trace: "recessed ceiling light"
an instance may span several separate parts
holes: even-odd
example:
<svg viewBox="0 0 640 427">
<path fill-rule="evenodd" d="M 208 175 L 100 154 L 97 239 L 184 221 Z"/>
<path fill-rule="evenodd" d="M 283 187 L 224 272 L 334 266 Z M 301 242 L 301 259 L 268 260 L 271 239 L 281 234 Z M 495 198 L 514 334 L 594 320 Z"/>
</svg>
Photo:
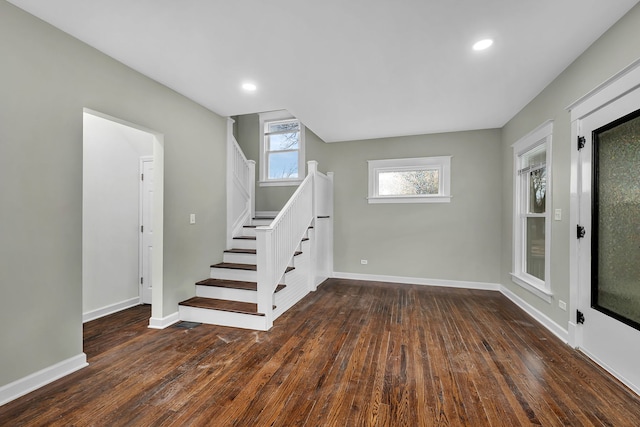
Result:
<svg viewBox="0 0 640 427">
<path fill-rule="evenodd" d="M 473 50 L 478 51 L 484 50 L 488 48 L 493 44 L 493 40 L 491 39 L 484 39 L 477 42 L 473 45 Z"/>
<path fill-rule="evenodd" d="M 242 89 L 248 92 L 252 92 L 257 90 L 257 86 L 255 84 L 251 83 L 243 83 L 242 85 Z"/>
</svg>

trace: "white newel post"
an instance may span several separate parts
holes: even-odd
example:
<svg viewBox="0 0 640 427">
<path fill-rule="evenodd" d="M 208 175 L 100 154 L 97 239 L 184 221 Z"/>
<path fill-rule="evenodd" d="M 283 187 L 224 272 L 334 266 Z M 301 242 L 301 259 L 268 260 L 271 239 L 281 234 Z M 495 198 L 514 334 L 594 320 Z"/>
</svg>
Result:
<svg viewBox="0 0 640 427">
<path fill-rule="evenodd" d="M 273 261 L 274 255 L 272 234 L 273 230 L 267 227 L 256 227 L 256 234 L 257 270 L 257 309 L 259 313 L 264 313 L 266 317 L 265 322 L 267 331 L 273 326 L 273 289 L 271 289 L 272 276 L 274 275 L 273 268 L 274 263 Z"/>
<path fill-rule="evenodd" d="M 334 250 L 333 246 L 334 226 L 334 172 L 327 172 L 327 175 L 330 181 L 331 185 L 330 196 L 328 201 L 329 205 L 328 211 L 329 219 L 329 225 L 327 233 L 328 239 L 327 248 L 329 252 L 328 260 L 329 259 L 328 271 L 329 277 L 333 277 L 334 267 L 333 256 Z"/>
<path fill-rule="evenodd" d="M 317 267 L 318 246 L 317 241 L 317 231 L 315 228 L 308 230 L 310 246 L 309 271 L 307 280 L 308 282 L 308 288 L 311 292 L 316 290 L 315 280 Z M 312 220 L 311 225 L 315 227 L 316 225 L 318 212 L 317 211 L 318 183 L 316 176 L 318 169 L 318 161 L 308 161 L 308 175 L 313 175 L 312 195 L 311 200 L 312 205 L 311 209 L 312 215 Z"/>
<path fill-rule="evenodd" d="M 255 218 L 255 195 L 256 177 L 255 168 L 256 162 L 253 160 L 248 160 L 249 170 L 249 176 L 250 180 L 249 183 L 249 187 L 250 201 L 249 199 L 250 207 L 250 221 L 253 221 L 253 218 Z"/>
</svg>

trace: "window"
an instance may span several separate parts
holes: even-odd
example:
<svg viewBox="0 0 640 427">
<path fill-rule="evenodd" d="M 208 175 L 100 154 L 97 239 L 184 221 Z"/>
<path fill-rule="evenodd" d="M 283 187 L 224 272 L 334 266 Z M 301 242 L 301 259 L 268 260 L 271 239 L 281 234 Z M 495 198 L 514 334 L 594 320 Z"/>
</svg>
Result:
<svg viewBox="0 0 640 427">
<path fill-rule="evenodd" d="M 379 160 L 368 160 L 369 174 L 369 186 L 368 199 L 369 203 L 437 203 L 450 202 L 450 170 L 451 156 Z"/>
<path fill-rule="evenodd" d="M 549 302 L 551 296 L 549 283 L 550 261 L 550 220 L 551 170 L 551 139 L 553 122 L 549 121 L 513 145 L 514 151 L 514 236 L 512 277 L 515 282 Z"/>
<path fill-rule="evenodd" d="M 261 141 L 260 186 L 279 185 L 298 185 L 305 176 L 304 151 L 304 126 L 286 111 L 279 111 L 260 114 L 260 123 L 262 136 Z"/>
</svg>

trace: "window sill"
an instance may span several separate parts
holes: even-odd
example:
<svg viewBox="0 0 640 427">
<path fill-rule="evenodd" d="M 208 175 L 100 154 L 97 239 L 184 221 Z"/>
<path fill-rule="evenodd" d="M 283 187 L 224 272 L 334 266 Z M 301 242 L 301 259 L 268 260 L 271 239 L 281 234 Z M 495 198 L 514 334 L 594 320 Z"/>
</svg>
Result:
<svg viewBox="0 0 640 427">
<path fill-rule="evenodd" d="M 451 199 L 451 196 L 439 196 L 417 197 L 391 196 L 387 196 L 385 197 L 367 197 L 368 202 L 369 204 L 390 203 L 450 203 Z"/>
<path fill-rule="evenodd" d="M 549 290 L 541 288 L 531 283 L 526 279 L 514 273 L 510 273 L 512 278 L 512 281 L 534 295 L 547 302 L 547 303 L 551 303 L 553 295 Z"/>
<path fill-rule="evenodd" d="M 289 179 L 285 180 L 277 180 L 259 181 L 258 183 L 260 187 L 264 187 L 287 186 L 298 186 L 302 183 L 303 179 Z"/>
</svg>

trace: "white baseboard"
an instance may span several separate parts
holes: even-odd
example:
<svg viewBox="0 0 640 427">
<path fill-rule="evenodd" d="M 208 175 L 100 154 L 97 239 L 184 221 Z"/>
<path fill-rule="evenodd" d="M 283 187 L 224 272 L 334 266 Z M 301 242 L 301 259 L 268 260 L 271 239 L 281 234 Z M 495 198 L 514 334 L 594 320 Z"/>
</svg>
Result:
<svg viewBox="0 0 640 427">
<path fill-rule="evenodd" d="M 88 366 L 85 352 L 78 355 L 62 361 L 25 377 L 8 384 L 0 387 L 0 406 L 18 398 L 82 368 Z"/>
<path fill-rule="evenodd" d="M 162 318 L 158 318 L 150 317 L 149 324 L 148 328 L 155 329 L 164 329 L 180 321 L 179 312 L 174 312 L 168 316 Z"/>
<path fill-rule="evenodd" d="M 563 328 L 543 313 L 532 306 L 505 287 L 501 285 L 500 292 L 504 295 L 524 311 L 553 333 L 564 342 L 568 344 L 570 343 L 569 331 Z"/>
<path fill-rule="evenodd" d="M 93 320 L 136 306 L 140 304 L 140 297 L 136 297 L 128 300 L 123 301 L 103 307 L 102 308 L 83 313 L 83 323 Z"/>
<path fill-rule="evenodd" d="M 460 281 L 437 279 L 430 279 L 410 277 L 379 275 L 338 272 L 334 272 L 332 277 L 337 278 L 356 280 L 374 281 L 396 283 L 421 285 L 471 289 L 499 291 L 501 288 L 501 284 L 466 281 Z"/>
<path fill-rule="evenodd" d="M 584 354 L 601 367 L 612 375 L 638 395 L 640 396 L 640 387 L 632 382 L 622 375 L 616 370 L 591 353 L 581 348 L 578 350 L 584 353 Z"/>
</svg>

